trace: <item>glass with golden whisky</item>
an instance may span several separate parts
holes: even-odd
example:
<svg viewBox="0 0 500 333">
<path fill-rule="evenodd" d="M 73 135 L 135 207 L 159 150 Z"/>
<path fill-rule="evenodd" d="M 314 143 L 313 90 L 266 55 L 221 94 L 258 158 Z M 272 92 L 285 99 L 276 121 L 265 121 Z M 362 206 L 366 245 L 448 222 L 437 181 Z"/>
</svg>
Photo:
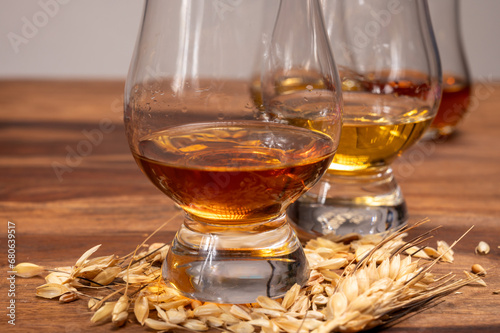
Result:
<svg viewBox="0 0 500 333">
<path fill-rule="evenodd" d="M 426 0 L 412 0 L 400 2 L 380 0 L 367 1 L 357 0 L 323 0 L 325 20 L 342 83 L 344 107 L 342 132 L 338 149 L 327 173 L 318 184 L 288 209 L 288 215 L 298 228 L 304 238 L 331 233 L 344 234 L 354 232 L 363 234 L 380 232 L 406 224 L 408 216 L 406 205 L 400 188 L 394 178 L 390 165 L 397 157 L 421 138 L 434 119 L 441 94 L 441 78 L 440 65 L 432 30 Z"/>
</svg>

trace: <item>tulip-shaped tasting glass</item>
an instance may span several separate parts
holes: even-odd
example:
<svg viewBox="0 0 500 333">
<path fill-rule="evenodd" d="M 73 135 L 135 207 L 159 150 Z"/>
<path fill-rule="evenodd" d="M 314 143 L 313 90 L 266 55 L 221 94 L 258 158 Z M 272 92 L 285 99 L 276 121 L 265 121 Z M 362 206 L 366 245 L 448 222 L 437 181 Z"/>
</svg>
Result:
<svg viewBox="0 0 500 333">
<path fill-rule="evenodd" d="M 408 216 L 405 201 L 390 166 L 397 157 L 419 139 L 433 121 L 441 94 L 441 76 L 439 59 L 425 0 L 394 1 L 390 0 L 322 0 L 325 22 L 342 83 L 344 107 L 342 132 L 338 150 L 327 173 L 317 185 L 289 208 L 289 216 L 308 237 L 328 233 L 344 234 L 354 232 L 365 234 L 379 232 L 398 227 L 406 222 Z"/>
<path fill-rule="evenodd" d="M 458 0 L 441 0 L 437 1 L 430 1 L 429 6 L 433 27 L 435 34 L 441 60 L 443 80 L 442 99 L 436 116 L 425 136 L 428 139 L 450 136 L 455 130 L 457 125 L 464 117 L 468 109 L 471 91 L 471 81 L 464 48 L 462 42 L 459 16 L 460 8 L 460 4 Z"/>
<path fill-rule="evenodd" d="M 316 0 L 259 1 L 245 0 L 231 2 L 147 0 L 144 17 L 126 85 L 125 100 L 125 124 L 131 151 L 141 169 L 153 184 L 183 209 L 185 218 L 173 241 L 162 270 L 165 281 L 188 297 L 222 303 L 251 303 L 260 295 L 279 297 L 295 284 L 304 284 L 309 275 L 304 253 L 296 235 L 284 216 L 287 206 L 317 182 L 329 166 L 337 148 L 341 125 L 341 105 L 338 75 L 332 58 L 319 4 Z M 256 62 L 266 77 L 313 72 L 325 83 L 322 87 L 303 86 L 291 91 L 276 90 L 274 80 L 261 80 L 260 86 L 269 92 L 256 106 L 255 99 Z M 314 129 L 303 128 L 282 117 L 267 117 L 265 109 L 274 114 L 293 113 L 295 120 L 319 119 L 323 125 Z M 273 25 L 261 20 L 265 17 L 272 17 Z"/>
</svg>

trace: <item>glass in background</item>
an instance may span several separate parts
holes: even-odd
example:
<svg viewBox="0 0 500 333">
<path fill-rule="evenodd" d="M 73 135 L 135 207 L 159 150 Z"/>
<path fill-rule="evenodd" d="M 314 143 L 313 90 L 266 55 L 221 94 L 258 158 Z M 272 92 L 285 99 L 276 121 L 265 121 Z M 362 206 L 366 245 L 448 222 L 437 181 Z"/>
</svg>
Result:
<svg viewBox="0 0 500 333">
<path fill-rule="evenodd" d="M 405 224 L 408 218 L 406 204 L 401 190 L 394 177 L 390 165 L 398 156 L 421 138 L 434 119 L 441 94 L 441 71 L 426 0 L 411 0 L 400 2 L 381 0 L 323 0 L 325 21 L 342 83 L 344 107 L 342 132 L 339 146 L 329 170 L 315 187 L 288 208 L 288 215 L 301 232 L 303 238 L 332 233 L 341 235 L 354 232 L 364 234 L 381 232 Z"/>
<path fill-rule="evenodd" d="M 443 76 L 443 83 L 441 103 L 436 116 L 425 136 L 429 139 L 449 136 L 454 132 L 458 123 L 462 120 L 468 109 L 471 90 L 471 82 L 466 58 L 462 42 L 460 21 L 459 17 L 460 13 L 460 2 L 457 0 L 440 0 L 436 1 L 429 1 L 429 6 L 433 27 L 435 34 L 441 60 Z"/>
</svg>

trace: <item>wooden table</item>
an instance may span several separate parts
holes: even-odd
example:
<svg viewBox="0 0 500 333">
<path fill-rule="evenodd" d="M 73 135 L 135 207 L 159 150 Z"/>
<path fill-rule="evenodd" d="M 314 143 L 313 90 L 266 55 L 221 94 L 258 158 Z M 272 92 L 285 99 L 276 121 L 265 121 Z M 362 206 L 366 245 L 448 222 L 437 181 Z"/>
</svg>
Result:
<svg viewBox="0 0 500 333">
<path fill-rule="evenodd" d="M 167 198 L 151 185 L 138 169 L 129 151 L 122 122 L 122 100 L 123 82 L 0 81 L 0 239 L 1 255 L 0 330 L 27 332 L 113 332 L 111 325 L 95 326 L 90 324 L 85 300 L 66 304 L 34 297 L 35 287 L 44 283 L 43 278 L 15 279 L 15 326 L 8 324 L 7 308 L 12 297 L 8 296 L 7 236 L 10 222 L 15 232 L 15 258 L 17 262 L 31 262 L 51 267 L 73 264 L 84 251 L 97 244 L 103 244 L 98 254 L 126 254 L 166 220 L 178 212 Z M 500 288 L 500 114 L 500 84 L 476 84 L 471 113 L 461 125 L 458 134 L 445 142 L 420 144 L 404 154 L 394 167 L 408 204 L 412 222 L 429 216 L 431 222 L 415 231 L 419 232 L 441 225 L 430 245 L 435 247 L 435 240 L 441 239 L 451 243 L 471 226 L 476 226 L 456 247 L 455 264 L 438 264 L 434 272 L 453 272 L 460 274 L 474 263 L 479 263 L 488 270 L 487 287 L 464 287 L 461 294 L 451 294 L 442 303 L 387 330 L 393 332 L 500 332 L 500 296 L 492 293 Z M 181 220 L 178 215 L 167 227 L 155 237 L 153 241 L 170 241 Z M 491 253 L 485 256 L 474 255 L 474 248 L 481 239 L 491 244 Z M 122 331 L 146 331 L 136 325 L 127 325 Z"/>
</svg>

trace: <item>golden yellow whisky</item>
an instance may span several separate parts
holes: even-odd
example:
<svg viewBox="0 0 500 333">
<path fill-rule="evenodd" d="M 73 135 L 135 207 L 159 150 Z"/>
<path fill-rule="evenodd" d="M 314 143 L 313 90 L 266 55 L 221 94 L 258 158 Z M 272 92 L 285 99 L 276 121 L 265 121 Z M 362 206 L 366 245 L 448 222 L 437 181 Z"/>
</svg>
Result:
<svg viewBox="0 0 500 333">
<path fill-rule="evenodd" d="M 433 115 L 427 108 L 418 106 L 418 100 L 414 98 L 398 98 L 388 99 L 382 104 L 375 100 L 376 96 L 363 93 L 345 93 L 344 116 L 339 146 L 328 172 L 336 174 L 357 174 L 370 173 L 379 168 L 387 166 L 407 148 L 413 145 L 423 134 L 432 122 Z"/>
<path fill-rule="evenodd" d="M 392 120 L 385 117 L 380 119 L 368 120 L 364 118 L 352 118 L 347 115 L 344 119 L 339 147 L 334 157 L 334 159 L 329 169 L 329 173 L 342 174 L 370 172 L 375 168 L 387 166 L 400 154 L 408 147 L 412 145 L 421 137 L 432 121 L 432 117 L 424 117 L 418 116 Z"/>
</svg>

